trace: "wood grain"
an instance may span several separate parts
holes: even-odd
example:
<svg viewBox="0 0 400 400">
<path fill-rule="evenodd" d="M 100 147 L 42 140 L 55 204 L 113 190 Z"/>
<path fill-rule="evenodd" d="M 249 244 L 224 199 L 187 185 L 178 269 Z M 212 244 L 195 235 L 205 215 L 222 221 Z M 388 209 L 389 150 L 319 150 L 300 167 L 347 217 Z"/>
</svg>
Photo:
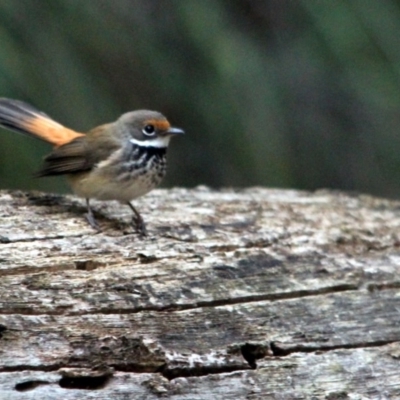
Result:
<svg viewBox="0 0 400 400">
<path fill-rule="evenodd" d="M 142 240 L 131 227 L 129 209 L 116 203 L 93 202 L 102 229 L 100 233 L 93 231 L 84 221 L 85 204 L 72 196 L 1 191 L 0 199 L 0 399 L 154 399 L 162 397 L 174 399 L 400 399 L 400 248 L 400 202 L 324 190 L 314 193 L 259 188 L 213 191 L 204 187 L 192 189 L 155 190 L 136 204 L 148 223 L 150 237 Z"/>
</svg>

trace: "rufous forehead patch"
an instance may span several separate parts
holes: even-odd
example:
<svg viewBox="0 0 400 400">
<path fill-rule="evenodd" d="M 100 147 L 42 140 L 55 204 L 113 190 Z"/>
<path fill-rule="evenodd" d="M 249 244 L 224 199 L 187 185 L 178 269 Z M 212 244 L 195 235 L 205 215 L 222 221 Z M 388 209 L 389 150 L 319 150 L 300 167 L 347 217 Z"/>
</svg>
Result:
<svg viewBox="0 0 400 400">
<path fill-rule="evenodd" d="M 151 119 L 145 121 L 145 125 L 152 125 L 158 130 L 162 131 L 166 131 L 171 127 L 169 122 L 165 119 L 163 120 Z"/>
</svg>

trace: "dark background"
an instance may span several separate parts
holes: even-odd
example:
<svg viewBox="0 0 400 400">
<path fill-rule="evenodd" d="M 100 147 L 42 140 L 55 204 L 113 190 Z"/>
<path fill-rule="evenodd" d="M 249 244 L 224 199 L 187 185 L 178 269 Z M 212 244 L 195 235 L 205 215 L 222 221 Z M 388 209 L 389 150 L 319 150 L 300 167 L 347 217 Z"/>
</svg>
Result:
<svg viewBox="0 0 400 400">
<path fill-rule="evenodd" d="M 174 125 L 185 128 L 187 135 L 172 142 L 169 160 L 169 174 L 163 186 L 194 186 L 205 183 L 214 187 L 260 185 L 309 189 L 336 188 L 366 192 L 384 196 L 400 197 L 400 0 L 175 0 L 0 0 L 0 96 L 17 98 L 31 103 L 65 125 L 80 131 L 114 120 L 122 113 L 133 109 L 146 108 L 162 111 Z M 31 174 L 39 168 L 41 158 L 50 150 L 48 145 L 31 138 L 0 130 L 0 187 L 62 191 L 66 189 L 61 179 L 34 179 Z"/>
</svg>

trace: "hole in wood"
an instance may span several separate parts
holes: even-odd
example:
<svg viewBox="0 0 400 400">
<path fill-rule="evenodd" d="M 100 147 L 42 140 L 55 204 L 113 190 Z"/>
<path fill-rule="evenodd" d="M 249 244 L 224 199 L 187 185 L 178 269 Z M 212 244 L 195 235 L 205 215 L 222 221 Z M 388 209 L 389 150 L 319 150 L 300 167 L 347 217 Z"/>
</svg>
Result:
<svg viewBox="0 0 400 400">
<path fill-rule="evenodd" d="M 344 391 L 340 391 L 342 392 L 333 392 L 328 394 L 325 398 L 327 400 L 346 400 L 350 399 L 350 397 L 348 393 Z"/>
<path fill-rule="evenodd" d="M 83 260 L 81 261 L 75 261 L 75 265 L 77 270 L 91 271 L 99 267 L 100 263 L 97 262 L 92 260 Z"/>
<path fill-rule="evenodd" d="M 246 344 L 241 347 L 241 352 L 243 357 L 248 363 L 252 369 L 257 369 L 256 358 L 254 354 L 254 353 L 256 346 L 251 344 L 246 343 Z"/>
<path fill-rule="evenodd" d="M 19 383 L 15 385 L 15 390 L 21 392 L 32 390 L 41 385 L 45 385 L 50 383 L 50 382 L 38 380 L 31 380 L 33 381 L 28 381 Z"/>
<path fill-rule="evenodd" d="M 242 346 L 241 347 L 241 351 L 243 358 L 247 361 L 249 365 L 252 369 L 256 369 L 257 365 L 256 360 L 264 357 L 268 354 L 269 350 L 270 349 L 266 346 L 262 344 L 257 344 L 247 343 Z"/>
<path fill-rule="evenodd" d="M 111 376 L 107 376 L 103 376 L 89 377 L 88 376 L 82 377 L 63 377 L 59 382 L 60 387 L 68 389 L 96 390 L 104 388 Z"/>
<path fill-rule="evenodd" d="M 3 336 L 3 334 L 7 329 L 8 328 L 4 325 L 0 324 L 0 340 Z"/>
</svg>

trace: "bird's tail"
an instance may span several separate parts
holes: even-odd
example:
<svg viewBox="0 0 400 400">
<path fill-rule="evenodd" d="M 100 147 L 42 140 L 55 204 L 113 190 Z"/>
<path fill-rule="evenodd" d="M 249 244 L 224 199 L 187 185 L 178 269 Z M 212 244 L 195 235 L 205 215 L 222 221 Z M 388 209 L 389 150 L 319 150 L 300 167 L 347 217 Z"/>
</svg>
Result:
<svg viewBox="0 0 400 400">
<path fill-rule="evenodd" d="M 84 135 L 69 129 L 58 123 L 42 112 L 30 105 L 21 101 L 5 98 L 0 98 L 0 126 L 21 133 L 30 135 L 45 141 L 57 147 L 67 143 L 76 138 Z"/>
</svg>

